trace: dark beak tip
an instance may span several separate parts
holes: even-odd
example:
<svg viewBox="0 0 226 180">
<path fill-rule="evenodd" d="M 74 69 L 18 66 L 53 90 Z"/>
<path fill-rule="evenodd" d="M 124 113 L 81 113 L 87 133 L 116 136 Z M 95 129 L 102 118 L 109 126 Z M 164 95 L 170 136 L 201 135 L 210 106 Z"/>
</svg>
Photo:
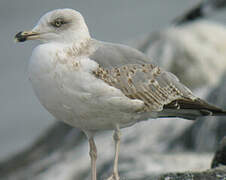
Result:
<svg viewBox="0 0 226 180">
<path fill-rule="evenodd" d="M 17 33 L 14 38 L 16 38 L 14 39 L 18 42 L 23 42 L 27 40 L 27 37 L 22 34 L 24 32 L 20 31 L 22 32 Z"/>
<path fill-rule="evenodd" d="M 21 31 L 19 32 L 15 35 L 15 38 L 19 37 L 20 35 L 21 37 L 22 31 Z"/>
</svg>

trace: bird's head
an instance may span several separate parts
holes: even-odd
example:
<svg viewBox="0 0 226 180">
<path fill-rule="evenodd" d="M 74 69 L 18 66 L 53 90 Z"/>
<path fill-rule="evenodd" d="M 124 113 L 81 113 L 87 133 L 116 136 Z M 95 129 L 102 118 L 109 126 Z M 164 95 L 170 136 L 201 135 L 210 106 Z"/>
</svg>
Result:
<svg viewBox="0 0 226 180">
<path fill-rule="evenodd" d="M 15 37 L 16 41 L 21 42 L 23 42 L 27 40 L 40 40 L 44 42 L 52 42 L 67 43 L 79 41 L 90 38 L 89 31 L 87 26 L 82 15 L 78 12 L 72 9 L 58 9 L 47 13 L 41 17 L 36 26 L 30 31 L 23 31 L 16 34 Z"/>
</svg>

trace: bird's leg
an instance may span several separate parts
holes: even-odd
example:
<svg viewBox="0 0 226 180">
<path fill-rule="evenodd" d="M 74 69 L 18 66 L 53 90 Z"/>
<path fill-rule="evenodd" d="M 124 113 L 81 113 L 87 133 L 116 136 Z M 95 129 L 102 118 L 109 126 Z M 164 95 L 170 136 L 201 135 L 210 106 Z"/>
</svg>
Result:
<svg viewBox="0 0 226 180">
<path fill-rule="evenodd" d="M 115 156 L 114 161 L 113 172 L 113 176 L 115 176 L 115 179 L 118 180 L 119 180 L 118 167 L 118 158 L 119 154 L 120 142 L 120 136 L 121 134 L 119 129 L 116 129 L 114 132 L 113 138 L 115 142 Z"/>
<path fill-rule="evenodd" d="M 118 128 L 116 129 L 115 130 L 113 136 L 113 137 L 115 144 L 115 154 L 114 161 L 113 170 L 113 174 L 106 180 L 118 180 L 120 179 L 118 171 L 118 158 L 119 154 L 120 142 L 120 138 L 121 134 L 119 128 Z"/>
<path fill-rule="evenodd" d="M 91 180 L 95 180 L 97 179 L 96 174 L 96 167 L 97 151 L 96 146 L 94 140 L 92 136 L 90 139 L 89 137 L 89 142 L 90 150 L 89 154 L 91 159 L 91 171 L 92 169 L 91 176 Z"/>
</svg>

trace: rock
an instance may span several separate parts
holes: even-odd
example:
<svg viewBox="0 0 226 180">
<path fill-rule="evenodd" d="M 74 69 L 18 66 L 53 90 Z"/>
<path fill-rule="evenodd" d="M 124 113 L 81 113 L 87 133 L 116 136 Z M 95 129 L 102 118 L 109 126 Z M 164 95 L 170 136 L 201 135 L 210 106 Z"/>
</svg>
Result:
<svg viewBox="0 0 226 180">
<path fill-rule="evenodd" d="M 222 180 L 226 179 L 226 168 L 225 166 L 212 170 L 208 170 L 200 172 L 191 172 L 175 173 L 171 173 L 163 175 L 162 175 L 159 177 L 157 177 L 157 180 Z M 138 179 L 141 180 L 145 180 L 143 179 Z"/>
<path fill-rule="evenodd" d="M 218 116 L 220 117 L 206 117 L 198 118 L 196 122 L 189 127 L 180 135 L 173 140 L 170 144 L 169 149 L 174 150 L 177 146 L 179 149 L 194 150 L 203 152 L 210 151 L 215 151 L 220 141 L 226 134 L 226 117 L 222 116 L 222 117 Z M 226 109 L 226 100 L 225 96 L 226 90 L 226 73 L 221 80 L 217 87 L 213 88 L 207 98 L 207 101 L 213 104 L 223 108 Z"/>
<path fill-rule="evenodd" d="M 61 122 L 58 122 L 50 128 L 28 148 L 12 157 L 9 158 L 0 163 L 0 175 L 1 179 L 14 179 L 18 180 L 23 179 L 31 179 L 37 174 L 47 169 L 52 165 L 60 161 L 60 157 L 55 154 L 62 154 L 62 156 L 71 148 L 75 146 L 85 139 L 85 137 L 83 133 Z"/>
<path fill-rule="evenodd" d="M 214 13 L 211 11 L 216 11 L 225 8 L 226 4 L 226 0 L 202 0 L 204 1 L 200 1 L 197 5 L 196 4 L 193 8 L 189 9 L 186 13 L 181 16 L 180 16 L 174 20 L 174 23 L 178 25 L 179 25 L 196 20 L 200 18 L 202 18 L 209 15 L 209 14 Z"/>
<path fill-rule="evenodd" d="M 45 180 L 53 179 L 60 180 L 89 179 L 90 167 L 88 152 L 88 144 L 83 133 L 62 123 L 57 123 L 53 128 L 49 130 L 32 146 L 28 149 L 12 158 L 0 163 L 0 174 L 1 180 L 28 180 L 32 179 Z M 204 154 L 200 162 L 194 161 L 197 159 L 197 155 L 193 154 L 183 154 L 165 155 L 165 149 L 167 146 L 167 142 L 173 139 L 175 135 L 180 134 L 187 125 L 191 124 L 187 121 L 178 119 L 174 120 L 171 119 L 160 122 L 157 120 L 153 120 L 153 122 L 140 123 L 135 126 L 122 130 L 122 141 L 120 155 L 120 173 L 126 177 L 135 177 L 136 174 L 144 174 L 148 175 L 151 171 L 159 173 L 165 169 L 174 170 L 185 170 L 193 167 L 200 168 L 207 168 L 206 164 L 211 158 L 211 154 Z M 98 170 L 100 177 L 105 177 L 111 172 L 114 151 L 114 147 L 111 132 L 106 132 L 102 133 L 97 133 L 96 140 L 98 151 Z M 186 157 L 189 160 L 193 159 L 195 160 L 185 166 L 181 165 Z M 179 163 L 173 167 L 170 162 L 175 160 Z M 132 171 L 129 169 L 135 169 Z"/>
<path fill-rule="evenodd" d="M 184 25 L 178 26 L 172 26 L 164 30 L 158 32 L 154 32 L 148 35 L 141 37 L 138 41 L 136 38 L 136 43 L 131 42 L 128 44 L 137 44 L 135 47 L 147 54 L 152 60 L 152 62 L 173 73 L 179 77 L 180 81 L 192 89 L 196 89 L 204 87 L 213 87 L 218 84 L 224 73 L 226 69 L 226 44 L 225 46 L 226 38 L 226 26 L 221 24 L 209 21 L 205 21 L 201 20 L 193 23 L 188 23 Z"/>
<path fill-rule="evenodd" d="M 216 152 L 211 165 L 211 168 L 215 168 L 223 165 L 226 165 L 226 135 L 222 140 L 218 149 Z"/>
</svg>

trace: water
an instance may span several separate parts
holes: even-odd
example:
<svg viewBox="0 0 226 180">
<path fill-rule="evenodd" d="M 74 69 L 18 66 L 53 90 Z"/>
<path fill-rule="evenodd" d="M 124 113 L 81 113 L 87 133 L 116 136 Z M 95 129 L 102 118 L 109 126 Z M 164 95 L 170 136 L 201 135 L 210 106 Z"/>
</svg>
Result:
<svg viewBox="0 0 226 180">
<path fill-rule="evenodd" d="M 90 29 L 92 36 L 101 40 L 115 42 L 124 42 L 129 39 L 134 38 L 142 34 L 148 33 L 165 27 L 169 22 L 193 4 L 197 0 L 172 0 L 168 1 L 162 0 L 116 0 L 112 1 L 100 0 L 48 0 L 38 1 L 22 0 L 18 1 L 8 0 L 2 0 L 0 3 L 0 37 L 1 41 L 0 46 L 0 134 L 0 160 L 22 149 L 27 146 L 51 124 L 54 122 L 53 117 L 40 105 L 33 92 L 27 77 L 27 68 L 28 60 L 31 54 L 32 48 L 38 43 L 32 42 L 27 42 L 23 44 L 15 44 L 12 39 L 18 31 L 31 29 L 43 13 L 53 9 L 67 7 L 77 9 L 83 14 Z"/>
</svg>

